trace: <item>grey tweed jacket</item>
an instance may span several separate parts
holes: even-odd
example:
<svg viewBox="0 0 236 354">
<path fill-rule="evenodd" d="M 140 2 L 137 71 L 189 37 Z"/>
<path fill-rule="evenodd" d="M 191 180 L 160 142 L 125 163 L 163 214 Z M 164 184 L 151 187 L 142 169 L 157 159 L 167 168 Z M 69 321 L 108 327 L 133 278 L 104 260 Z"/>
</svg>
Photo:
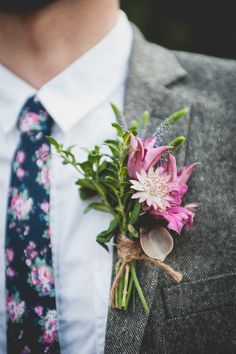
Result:
<svg viewBox="0 0 236 354">
<path fill-rule="evenodd" d="M 154 266 L 140 263 L 138 269 L 140 280 L 151 310 L 149 314 L 145 315 L 138 300 L 135 314 L 127 314 L 114 310 L 109 310 L 106 335 L 105 354 L 171 354 L 175 353 L 188 354 L 236 354 L 236 268 L 235 264 L 236 184 L 236 61 L 219 59 L 199 55 L 170 51 L 157 45 L 146 42 L 138 30 L 134 27 L 134 40 L 127 83 L 125 109 L 125 113 L 128 121 L 138 117 L 145 110 L 150 110 L 151 118 L 150 134 L 167 114 L 188 106 L 191 110 L 187 117 L 174 127 L 169 137 L 183 135 L 187 138 L 187 142 L 178 155 L 179 164 L 189 164 L 196 161 L 201 161 L 202 167 L 195 171 L 191 180 L 186 202 L 201 202 L 201 207 L 197 212 L 194 228 L 175 237 L 175 247 L 165 262 L 184 274 L 183 281 L 178 285 L 161 270 Z"/>
</svg>

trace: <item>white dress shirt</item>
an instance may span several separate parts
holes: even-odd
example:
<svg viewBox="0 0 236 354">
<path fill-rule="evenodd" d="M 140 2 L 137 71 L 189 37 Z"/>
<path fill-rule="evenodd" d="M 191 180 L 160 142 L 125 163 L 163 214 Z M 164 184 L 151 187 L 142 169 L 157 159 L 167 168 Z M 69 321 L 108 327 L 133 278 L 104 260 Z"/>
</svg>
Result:
<svg viewBox="0 0 236 354">
<path fill-rule="evenodd" d="M 79 147 L 91 148 L 96 144 L 101 144 L 104 140 L 115 136 L 115 130 L 110 126 L 115 119 L 109 103 L 113 102 L 122 109 L 128 65 L 132 43 L 132 30 L 125 14 L 121 10 L 116 26 L 99 43 L 53 79 L 48 82 L 37 92 L 29 85 L 0 64 L 0 250 L 0 354 L 6 354 L 5 281 L 4 246 L 5 236 L 7 201 L 7 195 L 10 179 L 11 163 L 19 138 L 19 133 L 16 127 L 16 123 L 19 112 L 28 98 L 36 93 L 39 99 L 55 121 L 53 135 L 57 140 L 67 146 L 75 144 Z M 76 172 L 69 166 L 62 166 L 59 156 L 53 156 L 52 161 L 51 196 L 51 210 L 50 215 L 52 235 L 52 244 L 59 323 L 59 331 L 62 354 L 102 354 L 104 350 L 105 335 L 112 264 L 112 252 L 108 253 L 96 243 L 96 235 L 107 228 L 111 219 L 110 215 L 96 211 L 92 211 L 85 215 L 83 211 L 87 203 L 80 200 L 77 188 L 74 183 L 77 177 Z M 85 159 L 85 152 L 76 148 L 80 160 Z"/>
</svg>

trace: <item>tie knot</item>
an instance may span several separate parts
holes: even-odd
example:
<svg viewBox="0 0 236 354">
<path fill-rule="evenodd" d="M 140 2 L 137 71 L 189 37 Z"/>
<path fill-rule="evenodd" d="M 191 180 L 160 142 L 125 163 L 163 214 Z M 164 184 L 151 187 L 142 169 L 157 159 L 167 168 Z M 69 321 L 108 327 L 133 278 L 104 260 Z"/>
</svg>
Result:
<svg viewBox="0 0 236 354">
<path fill-rule="evenodd" d="M 34 96 L 30 98 L 29 98 L 23 107 L 20 113 L 18 120 L 17 126 L 21 133 L 41 132 L 45 134 L 46 135 L 50 135 L 51 131 L 52 121 L 53 123 L 52 119 L 41 103 Z"/>
</svg>

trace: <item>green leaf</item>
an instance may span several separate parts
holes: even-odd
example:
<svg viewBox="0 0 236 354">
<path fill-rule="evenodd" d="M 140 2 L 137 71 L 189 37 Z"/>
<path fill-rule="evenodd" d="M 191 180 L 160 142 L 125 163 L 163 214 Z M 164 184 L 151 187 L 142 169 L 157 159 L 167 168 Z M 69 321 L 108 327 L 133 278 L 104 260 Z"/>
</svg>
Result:
<svg viewBox="0 0 236 354">
<path fill-rule="evenodd" d="M 128 168 L 126 167 L 122 167 L 120 173 L 121 173 L 121 177 L 123 181 L 128 174 Z"/>
<path fill-rule="evenodd" d="M 81 200 L 87 200 L 95 196 L 96 195 L 98 194 L 96 192 L 91 190 L 92 189 L 80 188 L 79 191 L 80 196 Z"/>
<path fill-rule="evenodd" d="M 97 145 L 95 145 L 94 152 L 97 156 L 100 152 L 100 147 Z"/>
<path fill-rule="evenodd" d="M 116 182 L 118 182 L 118 178 L 117 175 L 118 177 L 117 171 L 115 171 L 112 169 L 106 169 L 106 175 L 104 177 L 105 182 L 110 180 Z"/>
<path fill-rule="evenodd" d="M 115 183 L 117 187 L 119 187 L 119 183 L 118 182 L 117 177 L 118 176 L 114 177 L 110 175 L 106 175 L 108 176 L 105 176 L 104 181 L 105 179 L 105 183 L 110 182 L 111 182 Z"/>
<path fill-rule="evenodd" d="M 138 128 L 138 124 L 137 120 L 132 120 L 131 123 L 131 129 L 137 129 Z"/>
<path fill-rule="evenodd" d="M 84 213 L 85 214 L 89 212 L 90 210 L 94 209 L 99 211 L 106 212 L 110 213 L 110 208 L 105 205 L 101 203 L 92 203 L 90 204 L 85 208 Z"/>
<path fill-rule="evenodd" d="M 77 163 L 76 159 L 73 153 L 69 150 L 62 150 L 61 153 L 62 151 L 62 156 L 63 158 L 63 153 L 69 161 L 67 161 L 73 165 L 76 165 Z"/>
<path fill-rule="evenodd" d="M 118 215 L 122 216 L 124 211 L 122 207 L 118 205 L 118 206 L 115 207 L 115 210 L 120 214 Z"/>
<path fill-rule="evenodd" d="M 113 219 L 110 223 L 108 230 L 110 233 L 114 233 L 114 232 L 118 226 L 119 224 L 119 220 L 117 219 Z"/>
<path fill-rule="evenodd" d="M 92 164 L 98 164 L 101 158 L 100 152 L 100 148 L 99 146 L 95 146 L 95 147 L 88 155 L 88 161 Z"/>
<path fill-rule="evenodd" d="M 119 154 L 120 152 L 119 147 L 115 144 L 110 142 L 106 144 L 109 148 L 113 154 Z"/>
<path fill-rule="evenodd" d="M 80 179 L 76 181 L 76 185 L 78 185 L 84 188 L 89 189 L 95 191 L 96 191 L 96 189 L 90 180 L 86 179 Z"/>
<path fill-rule="evenodd" d="M 112 190 L 116 197 L 118 195 L 118 191 L 119 185 L 115 184 L 117 183 L 107 181 L 105 184 Z"/>
<path fill-rule="evenodd" d="M 97 236 L 96 241 L 104 248 L 108 251 L 108 248 L 106 244 L 107 243 L 109 242 L 115 233 L 118 227 L 119 223 L 120 222 L 116 219 L 113 219 L 110 224 L 108 229 L 107 230 L 102 232 Z"/>
<path fill-rule="evenodd" d="M 130 127 L 131 132 L 135 135 L 137 135 L 139 125 L 138 127 L 138 123 L 137 120 L 132 120 L 131 123 L 131 129 Z"/>
<path fill-rule="evenodd" d="M 175 150 L 179 148 L 185 141 L 186 140 L 184 136 L 179 136 L 181 137 L 178 137 L 171 142 L 170 145 L 171 149 Z"/>
<path fill-rule="evenodd" d="M 107 241 L 106 234 L 105 230 L 104 232 L 101 232 L 96 238 L 97 243 L 102 246 L 105 250 L 109 252 L 108 245 L 107 247 L 106 242 L 110 242 L 109 241 L 109 240 Z"/>
<path fill-rule="evenodd" d="M 137 222 L 140 214 L 141 208 L 141 203 L 137 200 L 136 199 L 134 206 L 134 207 L 131 213 L 130 224 L 133 225 Z"/>
<path fill-rule="evenodd" d="M 79 165 L 84 172 L 88 174 L 92 174 L 93 172 L 93 167 L 91 163 L 92 162 L 87 161 L 83 161 L 85 162 L 79 163 Z"/>
<path fill-rule="evenodd" d="M 122 114 L 118 107 L 113 103 L 110 103 L 114 113 L 116 117 L 116 118 L 120 119 L 122 116 Z"/>
<path fill-rule="evenodd" d="M 118 147 L 119 143 L 117 140 L 113 139 L 108 139 L 103 142 L 105 143 L 112 143 L 117 145 Z"/>
<path fill-rule="evenodd" d="M 113 103 L 110 103 L 113 111 L 117 120 L 117 122 L 125 124 L 125 120 L 124 116 L 117 106 Z"/>
<path fill-rule="evenodd" d="M 133 225 L 129 224 L 128 224 L 127 228 L 130 236 L 134 238 L 138 238 L 139 236 L 138 232 Z"/>
<path fill-rule="evenodd" d="M 174 123 L 184 116 L 189 112 L 189 109 L 187 108 L 183 108 L 183 109 L 172 114 L 168 117 L 165 119 L 164 123 L 167 123 L 169 125 Z"/>
<path fill-rule="evenodd" d="M 141 118 L 141 124 L 146 126 L 148 123 L 150 119 L 150 113 L 148 111 L 144 111 Z"/>
<path fill-rule="evenodd" d="M 123 152 L 120 157 L 120 165 L 124 165 L 125 163 L 125 161 L 128 155 L 130 150 L 130 146 L 126 146 L 125 148 L 124 146 Z"/>
<path fill-rule="evenodd" d="M 97 169 L 98 173 L 100 173 L 107 169 L 107 163 L 108 165 L 107 161 L 104 160 L 98 167 L 98 171 Z"/>
<path fill-rule="evenodd" d="M 123 130 L 120 124 L 118 123 L 112 123 L 112 125 L 117 131 L 118 136 L 123 137 Z"/>
<path fill-rule="evenodd" d="M 133 193 L 133 191 L 129 190 L 127 190 L 129 191 L 125 193 L 122 198 L 123 205 L 126 205 L 127 201 L 130 201 L 131 197 Z"/>
<path fill-rule="evenodd" d="M 61 145 L 51 136 L 45 135 L 47 136 L 45 136 L 48 141 L 57 149 L 55 150 L 60 150 Z"/>
<path fill-rule="evenodd" d="M 99 194 L 105 197 L 106 196 L 106 192 L 102 185 L 95 181 L 92 181 L 92 182 L 98 193 Z"/>
<path fill-rule="evenodd" d="M 130 131 L 129 131 L 125 133 L 123 137 L 123 140 L 125 144 L 129 144 L 130 138 L 130 133 L 131 135 Z"/>
<path fill-rule="evenodd" d="M 114 158 L 111 163 L 110 161 L 107 169 L 108 171 L 111 170 L 115 173 L 117 174 L 119 170 L 118 160 L 115 158 Z"/>
</svg>

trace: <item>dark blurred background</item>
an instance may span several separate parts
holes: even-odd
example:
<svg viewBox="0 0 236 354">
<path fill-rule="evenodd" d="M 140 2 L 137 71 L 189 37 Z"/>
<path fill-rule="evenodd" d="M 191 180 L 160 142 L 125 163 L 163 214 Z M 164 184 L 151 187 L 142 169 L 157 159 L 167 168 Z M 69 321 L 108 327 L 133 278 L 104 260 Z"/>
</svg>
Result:
<svg viewBox="0 0 236 354">
<path fill-rule="evenodd" d="M 142 31 L 148 40 L 152 41 L 172 49 L 202 53 L 215 56 L 236 59 L 236 0 L 141 0 L 121 0 L 122 7 L 128 15 L 129 19 L 133 21 Z"/>
</svg>

